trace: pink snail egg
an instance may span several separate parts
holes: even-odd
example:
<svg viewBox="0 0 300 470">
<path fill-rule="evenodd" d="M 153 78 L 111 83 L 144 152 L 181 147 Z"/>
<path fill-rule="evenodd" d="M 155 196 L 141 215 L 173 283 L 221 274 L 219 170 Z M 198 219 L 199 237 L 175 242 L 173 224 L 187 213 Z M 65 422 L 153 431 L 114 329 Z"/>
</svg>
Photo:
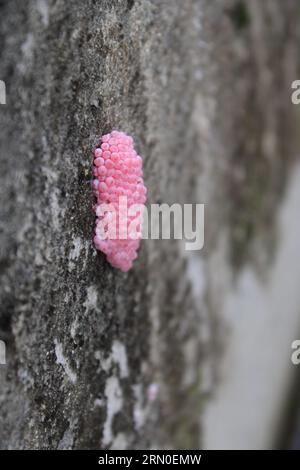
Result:
<svg viewBox="0 0 300 470">
<path fill-rule="evenodd" d="M 94 162 L 96 167 L 103 165 L 104 163 L 104 159 L 101 157 L 97 157 L 99 158 L 95 158 Z"/>
<path fill-rule="evenodd" d="M 99 177 L 100 175 L 102 176 L 106 175 L 107 171 L 106 167 L 103 165 L 99 167 L 98 169 L 98 173 Z"/>
<path fill-rule="evenodd" d="M 146 188 L 144 184 L 142 170 L 142 159 L 135 150 L 133 138 L 121 132 L 115 130 L 101 137 L 98 148 L 94 150 L 94 176 L 93 187 L 97 192 L 97 201 L 95 207 L 95 211 L 97 215 L 94 242 L 95 248 L 105 254 L 109 263 L 114 267 L 126 272 L 131 268 L 136 258 L 142 236 L 141 229 L 141 216 L 139 215 L 138 223 L 131 225 L 135 217 L 128 215 L 132 204 L 144 204 L 146 200 Z M 105 203 L 107 209 L 101 210 Z M 136 225 L 136 230 L 131 228 Z M 111 227 L 112 222 L 115 226 Z"/>
<path fill-rule="evenodd" d="M 103 158 L 105 159 L 109 159 L 111 156 L 111 152 L 109 151 L 104 151 L 103 154 Z"/>
<path fill-rule="evenodd" d="M 100 148 L 96 148 L 94 154 L 96 159 L 97 158 L 98 158 L 102 156 L 102 150 Z"/>
<path fill-rule="evenodd" d="M 109 150 L 109 144 L 106 142 L 101 144 L 101 149 L 104 151 Z"/>
</svg>

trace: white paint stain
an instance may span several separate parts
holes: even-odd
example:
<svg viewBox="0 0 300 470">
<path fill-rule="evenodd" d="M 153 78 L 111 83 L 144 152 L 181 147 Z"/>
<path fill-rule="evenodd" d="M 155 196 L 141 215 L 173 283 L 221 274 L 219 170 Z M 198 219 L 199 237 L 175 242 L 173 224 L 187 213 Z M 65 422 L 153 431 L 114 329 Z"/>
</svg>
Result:
<svg viewBox="0 0 300 470">
<path fill-rule="evenodd" d="M 64 433 L 64 434 L 58 445 L 58 449 L 61 450 L 71 450 L 73 445 L 74 440 L 74 436 L 72 430 L 68 428 Z"/>
<path fill-rule="evenodd" d="M 72 323 L 70 331 L 71 335 L 71 336 L 74 340 L 78 326 L 78 318 L 75 318 L 75 319 Z"/>
<path fill-rule="evenodd" d="M 26 38 L 26 39 L 21 46 L 21 48 L 23 55 L 25 59 L 31 61 L 33 57 L 33 52 L 35 43 L 33 34 L 29 32 Z"/>
<path fill-rule="evenodd" d="M 84 307 L 86 308 L 86 311 L 94 309 L 94 310 L 99 311 L 98 306 L 98 292 L 96 288 L 97 287 L 91 286 L 87 288 L 87 295 L 86 299 L 84 303 Z"/>
<path fill-rule="evenodd" d="M 154 402 L 157 399 L 159 390 L 159 385 L 156 383 L 151 383 L 148 387 L 147 393 L 148 399 L 150 402 Z"/>
<path fill-rule="evenodd" d="M 123 402 L 122 391 L 117 377 L 113 376 L 107 379 L 105 390 L 106 402 L 106 409 L 107 411 L 106 420 L 104 424 L 102 444 L 107 447 L 113 440 L 113 422 L 114 418 L 122 408 Z"/>
<path fill-rule="evenodd" d="M 79 237 L 77 237 L 73 239 L 72 244 L 72 249 L 70 250 L 68 267 L 70 271 L 74 269 L 76 266 L 77 262 L 79 259 L 84 262 L 83 263 L 84 268 L 85 267 L 87 262 L 87 255 L 89 247 L 89 243 L 88 241 L 84 241 Z"/>
<path fill-rule="evenodd" d="M 99 408 L 103 407 L 103 403 L 104 404 L 102 399 L 100 398 L 96 398 L 94 401 L 94 407 L 96 408 L 101 407 Z"/>
<path fill-rule="evenodd" d="M 37 0 L 37 9 L 40 14 L 42 21 L 43 24 L 46 28 L 49 24 L 49 8 L 47 0 Z"/>
<path fill-rule="evenodd" d="M 27 69 L 31 67 L 33 59 L 33 55 L 34 51 L 35 43 L 34 37 L 32 33 L 28 33 L 25 40 L 22 44 L 21 47 L 22 57 L 20 61 L 18 62 L 17 66 L 19 70 L 22 74 L 25 74 Z"/>
<path fill-rule="evenodd" d="M 116 437 L 115 437 L 110 449 L 113 450 L 126 450 L 127 448 L 127 442 L 126 435 L 123 433 L 118 433 Z"/>
<path fill-rule="evenodd" d="M 59 204 L 58 192 L 57 188 L 51 192 L 50 201 L 50 206 L 52 218 L 53 226 L 56 230 L 59 230 L 59 220 L 62 215 L 63 215 L 62 210 L 62 209 Z"/>
<path fill-rule="evenodd" d="M 62 366 L 66 374 L 72 383 L 75 384 L 77 380 L 77 376 L 76 375 L 72 370 L 68 362 L 63 353 L 63 348 L 61 343 L 59 343 L 57 339 L 54 339 L 55 348 L 56 360 L 57 364 L 63 365 Z"/>
<path fill-rule="evenodd" d="M 121 378 L 125 378 L 129 376 L 128 368 L 128 364 L 126 351 L 124 346 L 120 341 L 116 340 L 113 342 L 112 349 L 112 360 L 116 363 L 118 364 Z"/>
<path fill-rule="evenodd" d="M 81 238 L 77 237 L 73 240 L 73 247 L 70 253 L 69 257 L 71 260 L 75 260 L 78 259 L 81 253 L 81 252 L 85 247 L 85 246 L 82 242 Z"/>
<path fill-rule="evenodd" d="M 95 352 L 95 358 L 99 361 L 100 365 L 100 369 L 108 373 L 112 369 L 114 365 L 117 365 L 119 372 L 121 378 L 123 379 L 129 377 L 129 372 L 127 356 L 126 350 L 124 345 L 119 341 L 115 340 L 112 345 L 111 352 L 108 357 L 104 357 L 104 355 L 99 350 Z"/>
<path fill-rule="evenodd" d="M 137 384 L 133 386 L 133 391 L 135 399 L 135 403 L 133 412 L 134 424 L 136 430 L 138 431 L 143 427 L 146 420 L 147 410 L 147 408 L 143 406 L 143 395 L 142 388 L 141 384 Z"/>
<path fill-rule="evenodd" d="M 126 447 L 126 440 L 124 435 L 120 432 L 115 438 L 113 435 L 113 421 L 116 414 L 121 410 L 123 403 L 122 390 L 120 384 L 119 379 L 115 374 L 107 379 L 105 390 L 106 404 L 106 412 L 107 410 L 106 420 L 104 426 L 102 444 L 106 446 L 112 443 L 112 448 L 125 449 Z M 104 358 L 100 350 L 95 352 L 95 358 L 100 362 L 100 369 L 108 373 L 112 373 L 114 366 L 117 365 L 117 370 L 121 379 L 128 377 L 129 373 L 127 356 L 125 346 L 120 341 L 115 340 L 112 345 L 111 352 L 108 357 Z M 99 399 L 95 405 L 96 406 L 103 406 L 103 401 Z"/>
</svg>

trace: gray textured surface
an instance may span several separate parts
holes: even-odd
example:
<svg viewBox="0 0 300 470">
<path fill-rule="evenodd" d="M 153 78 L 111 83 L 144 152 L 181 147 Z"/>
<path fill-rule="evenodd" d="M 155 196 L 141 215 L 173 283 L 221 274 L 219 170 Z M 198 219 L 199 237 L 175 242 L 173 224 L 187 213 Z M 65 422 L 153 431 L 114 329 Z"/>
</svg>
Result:
<svg viewBox="0 0 300 470">
<path fill-rule="evenodd" d="M 298 70 L 297 54 L 299 13 L 296 1 L 246 2 L 246 9 L 238 2 L 190 0 L 32 1 L 0 1 L 0 77 L 7 85 L 7 105 L 0 107 L 1 248 L 0 337 L 7 342 L 7 367 L 0 367 L 0 446 L 5 448 L 194 447 L 200 446 L 201 410 L 204 390 L 202 378 L 206 360 L 203 330 L 209 330 L 217 344 L 219 336 L 215 315 L 218 305 L 219 278 L 211 272 L 210 260 L 220 231 L 229 230 L 232 258 L 221 261 L 230 269 L 251 255 L 251 236 L 258 226 L 269 244 L 271 222 L 265 218 L 276 207 L 289 165 L 284 159 L 287 147 L 294 148 L 294 116 L 290 116 L 289 87 Z M 205 295 L 200 303 L 197 294 L 198 261 L 191 261 L 175 242 L 144 242 L 133 272 L 124 275 L 110 268 L 91 245 L 94 219 L 90 184 L 92 149 L 97 136 L 116 127 L 133 135 L 144 158 L 145 180 L 149 190 L 149 202 L 206 202 L 209 206 L 206 249 L 201 255 L 205 263 L 205 273 L 198 280 L 205 283 Z M 148 399 L 154 383 L 158 387 L 157 398 Z M 214 365 L 207 368 L 214 375 Z"/>
</svg>

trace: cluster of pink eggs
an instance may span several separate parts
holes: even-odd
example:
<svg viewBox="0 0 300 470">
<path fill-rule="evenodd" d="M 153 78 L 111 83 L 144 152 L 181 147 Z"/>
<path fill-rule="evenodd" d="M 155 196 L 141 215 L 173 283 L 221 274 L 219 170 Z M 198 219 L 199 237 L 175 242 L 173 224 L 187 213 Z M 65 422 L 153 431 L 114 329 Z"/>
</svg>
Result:
<svg viewBox="0 0 300 470">
<path fill-rule="evenodd" d="M 99 147 L 94 150 L 93 189 L 97 200 L 95 208 L 97 218 L 94 242 L 96 248 L 104 253 L 111 265 L 125 272 L 131 268 L 140 244 L 142 225 L 142 211 L 138 212 L 131 210 L 139 205 L 145 204 L 147 191 L 143 181 L 142 164 L 142 159 L 134 149 L 134 140 L 123 132 L 113 131 L 101 137 Z"/>
</svg>

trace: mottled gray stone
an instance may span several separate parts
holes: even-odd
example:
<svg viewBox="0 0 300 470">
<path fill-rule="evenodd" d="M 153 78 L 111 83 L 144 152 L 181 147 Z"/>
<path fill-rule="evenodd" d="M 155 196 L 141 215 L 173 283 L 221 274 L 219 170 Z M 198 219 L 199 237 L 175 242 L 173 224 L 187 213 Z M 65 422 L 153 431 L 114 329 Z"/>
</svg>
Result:
<svg viewBox="0 0 300 470">
<path fill-rule="evenodd" d="M 264 225 L 265 215 L 276 210 L 290 162 L 283 160 L 287 148 L 294 148 L 294 116 L 290 115 L 289 88 L 299 69 L 299 15 L 296 0 L 252 2 L 192 0 L 94 0 L 65 2 L 61 0 L 0 1 L 0 79 L 6 82 L 7 104 L 0 107 L 1 244 L 0 249 L 0 336 L 7 344 L 7 366 L 0 366 L 0 444 L 2 448 L 145 448 L 149 447 L 196 448 L 201 444 L 201 410 L 205 404 L 205 395 L 213 389 L 220 335 L 215 313 L 218 308 L 219 279 L 210 272 L 210 258 L 221 231 L 229 231 L 231 259 L 222 261 L 231 270 L 252 255 L 253 227 L 260 227 L 268 243 L 274 232 Z M 116 127 L 133 135 L 144 161 L 145 181 L 149 189 L 149 202 L 207 203 L 206 248 L 200 255 L 189 256 L 176 241 L 144 241 L 134 269 L 126 275 L 111 268 L 92 245 L 94 215 L 92 210 L 93 198 L 90 185 L 92 149 L 100 135 Z M 204 384 L 204 369 L 211 378 Z M 249 169 L 256 168 L 259 179 Z"/>
</svg>

